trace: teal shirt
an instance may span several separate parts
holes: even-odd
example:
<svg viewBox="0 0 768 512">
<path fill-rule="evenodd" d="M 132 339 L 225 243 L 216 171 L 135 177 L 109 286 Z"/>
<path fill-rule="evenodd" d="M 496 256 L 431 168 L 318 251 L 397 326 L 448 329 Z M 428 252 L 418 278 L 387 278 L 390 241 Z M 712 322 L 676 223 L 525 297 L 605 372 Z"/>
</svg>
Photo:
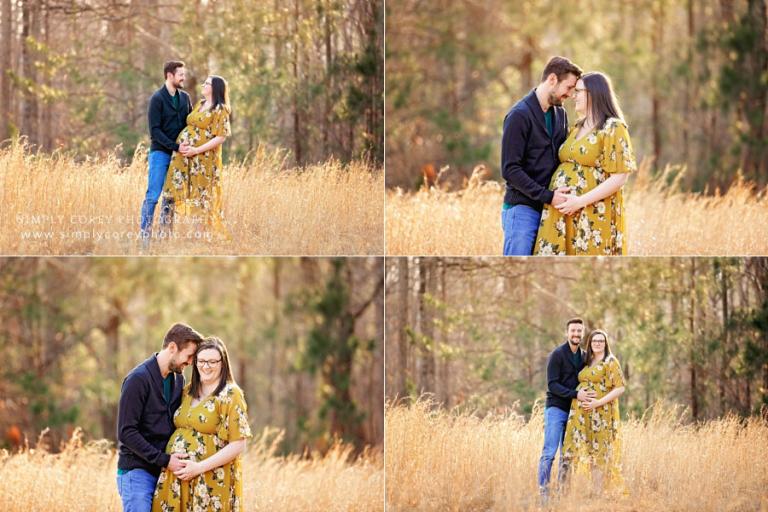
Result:
<svg viewBox="0 0 768 512">
<path fill-rule="evenodd" d="M 163 393 L 166 403 L 169 403 L 171 399 L 172 382 L 173 378 L 173 373 L 169 371 L 169 373 L 163 381 Z"/>
<path fill-rule="evenodd" d="M 582 361 L 581 350 L 577 349 L 575 353 L 572 354 L 572 361 L 575 367 L 577 367 L 577 368 L 581 365 Z"/>
<path fill-rule="evenodd" d="M 551 106 L 544 114 L 545 122 L 547 131 L 550 137 L 551 138 L 553 134 L 553 109 Z"/>
<path fill-rule="evenodd" d="M 178 91 L 177 90 L 175 94 L 172 98 L 173 105 L 176 110 L 180 109 L 179 108 L 179 98 L 180 96 Z"/>
</svg>

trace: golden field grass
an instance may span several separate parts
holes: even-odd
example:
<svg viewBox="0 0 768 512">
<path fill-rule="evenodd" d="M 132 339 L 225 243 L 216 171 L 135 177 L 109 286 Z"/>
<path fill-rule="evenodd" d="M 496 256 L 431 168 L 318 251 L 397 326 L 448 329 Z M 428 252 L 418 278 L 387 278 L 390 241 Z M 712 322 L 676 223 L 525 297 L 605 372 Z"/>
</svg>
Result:
<svg viewBox="0 0 768 512">
<path fill-rule="evenodd" d="M 152 242 L 150 254 L 341 255 L 383 255 L 384 176 L 381 170 L 373 170 L 360 163 L 345 165 L 335 161 L 299 169 L 286 168 L 285 152 L 258 148 L 245 163 L 226 165 L 223 176 L 225 221 L 232 236 L 232 241 L 212 241 L 195 237 L 195 230 L 178 221 L 175 231 L 177 238 Z M 0 191 L 3 207 L 0 219 L 0 255 L 123 255 L 141 253 L 138 240 L 139 216 L 147 185 L 146 153 L 139 148 L 130 165 L 124 166 L 113 156 L 80 160 L 64 154 L 32 154 L 18 143 L 0 151 Z"/>
<path fill-rule="evenodd" d="M 304 458 L 297 456 L 278 457 L 274 455 L 277 440 L 252 442 L 243 456 L 244 512 L 253 511 L 287 512 L 304 511 L 356 512 L 383 511 L 384 493 L 383 461 L 379 450 L 368 450 L 353 461 L 350 447 L 336 446 L 323 456 Z M 0 450 L 0 509 L 7 512 L 47 511 L 51 512 L 92 511 L 118 511 L 122 509 L 116 486 L 116 456 L 114 450 L 104 448 L 106 442 L 84 445 L 73 439 L 62 453 L 52 454 L 31 450 L 12 455 Z"/>
<path fill-rule="evenodd" d="M 648 169 L 641 166 L 640 175 L 626 187 L 625 198 L 627 221 L 628 255 L 642 256 L 727 255 L 751 256 L 768 254 L 768 190 L 757 192 L 748 184 L 737 183 L 725 193 L 706 196 L 672 191 L 674 187 L 664 186 L 665 179 L 648 180 Z M 447 192 L 433 188 L 411 193 L 395 190 L 388 191 L 386 201 L 386 246 L 388 255 L 446 255 L 485 256 L 502 254 L 501 208 L 503 199 L 503 186 L 497 182 L 487 182 L 481 185 L 456 192 Z"/>
<path fill-rule="evenodd" d="M 387 510 L 393 512 L 413 511 L 473 512 L 542 510 L 536 482 L 537 467 L 543 442 L 543 415 L 538 409 L 529 421 L 510 415 L 479 417 L 469 414 L 432 410 L 426 401 L 411 406 L 388 406 L 385 417 L 385 459 Z M 550 509 L 574 512 L 685 511 L 708 512 L 768 511 L 768 424 L 757 419 L 741 421 L 732 417 L 708 422 L 695 427 L 681 423 L 679 411 L 666 409 L 642 420 L 631 420 L 623 423 L 623 473 L 627 494 L 596 490 L 590 482 L 573 480 L 568 491 L 550 501 Z M 556 459 L 551 477 L 556 480 Z"/>
</svg>

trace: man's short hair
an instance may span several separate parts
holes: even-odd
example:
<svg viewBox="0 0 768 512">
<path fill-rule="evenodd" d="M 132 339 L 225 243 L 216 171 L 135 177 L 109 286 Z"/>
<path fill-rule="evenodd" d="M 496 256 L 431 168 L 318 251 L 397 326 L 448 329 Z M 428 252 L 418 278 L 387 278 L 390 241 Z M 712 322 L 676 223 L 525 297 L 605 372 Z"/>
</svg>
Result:
<svg viewBox="0 0 768 512">
<path fill-rule="evenodd" d="M 163 348 L 166 348 L 171 342 L 175 343 L 179 350 L 182 350 L 192 343 L 197 345 L 203 341 L 203 336 L 188 325 L 181 323 L 177 323 L 172 325 L 165 335 L 163 343 Z"/>
<path fill-rule="evenodd" d="M 569 319 L 566 324 L 566 330 L 572 324 L 579 324 L 584 325 L 584 321 L 582 319 L 578 317 L 574 317 L 574 318 Z"/>
<path fill-rule="evenodd" d="M 177 68 L 186 66 L 183 61 L 167 61 L 164 66 L 164 79 L 166 79 L 168 73 L 175 74 Z"/>
<path fill-rule="evenodd" d="M 572 74 L 576 76 L 577 80 L 582 75 L 583 71 L 582 69 L 565 57 L 557 56 L 551 58 L 546 65 L 542 74 L 541 82 L 544 82 L 550 74 L 555 73 L 559 82 L 566 78 L 568 74 Z"/>
</svg>

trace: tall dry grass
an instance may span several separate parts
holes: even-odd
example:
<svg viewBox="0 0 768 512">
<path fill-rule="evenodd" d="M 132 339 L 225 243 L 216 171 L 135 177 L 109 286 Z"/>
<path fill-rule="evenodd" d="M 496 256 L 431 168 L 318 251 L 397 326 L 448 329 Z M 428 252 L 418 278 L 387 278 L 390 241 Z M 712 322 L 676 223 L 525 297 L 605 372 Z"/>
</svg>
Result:
<svg viewBox="0 0 768 512">
<path fill-rule="evenodd" d="M 243 459 L 244 511 L 294 512 L 299 511 L 367 512 L 384 510 L 384 480 L 382 456 L 379 451 L 369 450 L 353 461 L 350 446 L 335 446 L 324 456 L 305 458 L 295 455 L 284 457 L 275 456 L 276 441 L 268 435 L 250 445 Z M 105 442 L 84 445 L 74 438 L 62 453 L 52 454 L 31 450 L 12 455 L 0 450 L 0 510 L 11 512 L 46 511 L 52 512 L 91 511 L 118 511 L 122 509 L 116 487 L 116 458 L 114 450 L 106 448 Z"/>
<path fill-rule="evenodd" d="M 284 152 L 260 149 L 251 155 L 247 162 L 225 166 L 223 179 L 225 219 L 232 236 L 232 241 L 213 241 L 196 237 L 195 230 L 180 222 L 175 231 L 179 238 L 152 243 L 150 254 L 347 255 L 383 255 L 384 178 L 382 170 L 373 170 L 358 162 L 347 165 L 334 161 L 301 169 L 286 169 Z M 0 199 L 3 205 L 0 217 L 0 254 L 11 255 L 137 254 L 142 250 L 137 240 L 140 211 L 147 185 L 146 153 L 139 149 L 130 165 L 124 167 L 114 156 L 77 160 L 69 155 L 58 153 L 52 155 L 32 154 L 18 143 L 0 151 Z"/>
<path fill-rule="evenodd" d="M 510 415 L 480 417 L 431 409 L 426 401 L 410 406 L 387 406 L 385 418 L 385 457 L 387 510 L 391 512 L 414 511 L 521 511 L 541 509 L 536 480 L 538 462 L 543 442 L 543 416 L 539 409 L 528 422 Z M 589 482 L 573 480 L 568 492 L 551 499 L 551 510 L 576 511 L 687 511 L 708 512 L 767 511 L 768 504 L 768 424 L 757 419 L 742 421 L 732 417 L 712 421 L 696 427 L 681 423 L 679 411 L 668 409 L 659 411 L 644 420 L 631 420 L 623 424 L 623 474 L 627 490 L 626 494 L 599 491 Z M 551 477 L 556 480 L 556 462 Z"/>
<path fill-rule="evenodd" d="M 748 184 L 739 181 L 724 194 L 707 195 L 676 192 L 676 187 L 667 185 L 666 173 L 656 180 L 648 179 L 648 164 L 644 164 L 638 178 L 626 188 L 628 254 L 637 256 L 660 255 L 680 256 L 687 255 L 768 255 L 768 189 L 758 192 Z M 503 187 L 497 182 L 488 182 L 482 185 L 456 192 L 446 192 L 434 188 L 409 194 L 399 190 L 388 191 L 386 202 L 386 242 L 388 255 L 456 255 L 477 256 L 500 255 L 502 251 L 501 209 L 503 198 Z"/>
</svg>

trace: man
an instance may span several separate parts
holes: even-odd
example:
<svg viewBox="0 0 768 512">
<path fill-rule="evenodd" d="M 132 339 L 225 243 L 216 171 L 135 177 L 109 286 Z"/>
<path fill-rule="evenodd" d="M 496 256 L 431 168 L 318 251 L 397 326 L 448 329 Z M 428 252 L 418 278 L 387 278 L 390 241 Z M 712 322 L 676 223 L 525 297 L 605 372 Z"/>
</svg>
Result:
<svg viewBox="0 0 768 512">
<path fill-rule="evenodd" d="M 129 372 L 123 382 L 119 404 L 117 432 L 118 446 L 118 467 L 117 484 L 124 512 L 147 512 L 151 510 L 153 494 L 161 471 L 167 467 L 176 472 L 183 468 L 185 455 L 166 455 L 165 448 L 174 430 L 173 416 L 181 403 L 184 384 L 183 369 L 191 363 L 196 350 L 203 337 L 188 325 L 177 323 L 166 333 L 161 351 L 155 354 Z"/>
<path fill-rule="evenodd" d="M 544 416 L 545 422 L 544 444 L 538 468 L 538 484 L 543 498 L 547 497 L 552 464 L 556 453 L 560 448 L 560 466 L 559 475 L 561 482 L 564 477 L 562 447 L 572 399 L 577 398 L 580 402 L 593 400 L 596 395 L 595 391 L 577 390 L 578 382 L 578 374 L 584 367 L 582 351 L 580 347 L 584 333 L 583 319 L 578 318 L 569 319 L 566 325 L 566 342 L 559 346 L 549 354 L 547 365 L 547 379 L 548 383 Z"/>
<path fill-rule="evenodd" d="M 151 143 L 148 159 L 149 163 L 148 185 L 141 211 L 141 235 L 144 247 L 147 247 L 151 236 L 151 229 L 155 208 L 161 194 L 173 151 L 185 152 L 190 146 L 186 143 L 179 145 L 175 141 L 186 125 L 186 119 L 192 108 L 190 97 L 183 89 L 185 78 L 185 64 L 181 61 L 169 61 L 164 65 L 165 84 L 153 94 L 149 102 L 148 119 Z M 164 201 L 161 211 L 161 223 L 165 222 L 169 210 Z"/>
<path fill-rule="evenodd" d="M 501 173 L 506 182 L 506 190 L 502 212 L 502 226 L 504 234 L 503 254 L 525 256 L 532 254 L 544 203 L 548 203 L 556 206 L 565 200 L 564 194 L 569 191 L 569 187 L 562 187 L 554 191 L 548 189 L 551 178 L 559 163 L 558 152 L 567 137 L 567 114 L 561 103 L 571 95 L 582 70 L 566 58 L 554 56 L 546 65 L 539 85 L 513 107 L 504 118 L 501 157 Z"/>
</svg>

